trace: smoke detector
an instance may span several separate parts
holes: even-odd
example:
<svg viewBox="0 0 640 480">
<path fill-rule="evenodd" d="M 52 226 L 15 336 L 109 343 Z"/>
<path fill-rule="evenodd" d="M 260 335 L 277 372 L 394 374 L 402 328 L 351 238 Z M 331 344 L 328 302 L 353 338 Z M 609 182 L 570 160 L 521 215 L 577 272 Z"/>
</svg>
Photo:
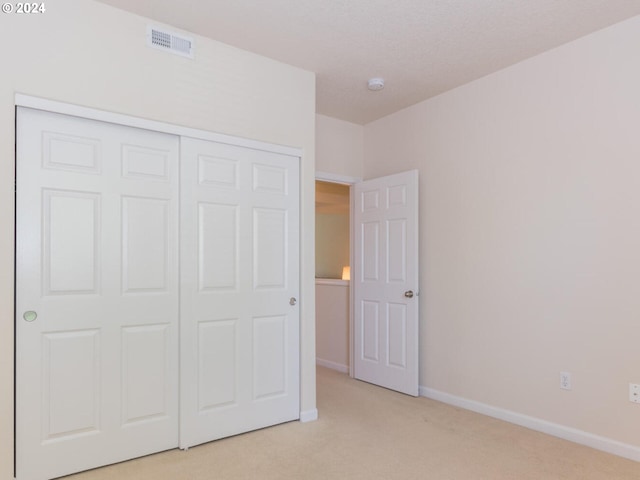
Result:
<svg viewBox="0 0 640 480">
<path fill-rule="evenodd" d="M 384 87 L 384 80 L 383 78 L 375 77 L 377 78 L 373 78 L 369 79 L 368 84 L 368 89 L 372 91 L 378 91 L 383 89 Z"/>
</svg>

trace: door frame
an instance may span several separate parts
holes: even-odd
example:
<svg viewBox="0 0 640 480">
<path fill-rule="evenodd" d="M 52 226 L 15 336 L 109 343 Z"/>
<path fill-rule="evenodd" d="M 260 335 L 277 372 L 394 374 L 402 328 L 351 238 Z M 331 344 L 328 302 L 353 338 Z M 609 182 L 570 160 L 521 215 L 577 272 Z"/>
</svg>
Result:
<svg viewBox="0 0 640 480">
<path fill-rule="evenodd" d="M 175 135 L 181 137 L 188 137 L 269 152 L 297 157 L 301 160 L 298 181 L 301 187 L 299 196 L 300 208 L 300 233 L 299 237 L 300 247 L 299 261 L 301 266 L 298 280 L 300 287 L 299 296 L 300 306 L 304 305 L 307 295 L 314 295 L 307 292 L 303 281 L 305 272 L 302 267 L 305 263 L 303 253 L 304 249 L 303 234 L 303 213 L 305 206 L 302 201 L 305 196 L 303 185 L 303 177 L 304 153 L 302 148 L 287 146 L 188 127 L 117 113 L 42 98 L 24 94 L 16 93 L 14 97 L 14 107 L 23 107 L 119 125 Z M 317 409 L 303 411 L 303 395 L 306 384 L 303 377 L 304 366 L 303 361 L 304 345 L 302 341 L 302 333 L 305 329 L 303 323 L 305 311 L 301 309 L 299 317 L 301 335 L 297 338 L 300 343 L 299 362 L 299 384 L 300 414 L 299 421 L 304 422 L 317 420 Z M 16 448 L 15 435 L 16 428 L 14 411 L 12 424 L 14 433 L 13 440 L 14 473 L 15 469 Z M 14 372 L 13 393 L 15 397 L 16 368 L 14 363 Z M 16 321 L 15 301 L 13 321 Z M 14 341 L 14 356 L 15 354 L 15 339 Z M 14 221 L 14 235 L 16 226 Z M 16 332 L 14 324 L 14 337 Z"/>
<path fill-rule="evenodd" d="M 318 181 L 345 185 L 349 186 L 349 245 L 351 273 L 351 278 L 355 277 L 353 268 L 355 256 L 354 246 L 355 226 L 353 214 L 355 210 L 354 195 L 354 184 L 364 181 L 362 177 L 357 177 L 321 172 L 316 172 L 315 179 Z M 354 317 L 354 291 L 350 280 L 349 289 L 348 329 L 349 335 L 348 341 L 349 347 L 349 358 L 348 373 L 351 378 L 354 378 Z"/>
<path fill-rule="evenodd" d="M 22 94 L 15 94 L 15 106 L 25 107 L 94 120 L 175 135 L 183 137 L 190 137 L 220 143 L 230 144 L 253 149 L 294 156 L 303 158 L 303 149 L 275 144 L 192 128 L 116 113 L 30 96 Z"/>
</svg>

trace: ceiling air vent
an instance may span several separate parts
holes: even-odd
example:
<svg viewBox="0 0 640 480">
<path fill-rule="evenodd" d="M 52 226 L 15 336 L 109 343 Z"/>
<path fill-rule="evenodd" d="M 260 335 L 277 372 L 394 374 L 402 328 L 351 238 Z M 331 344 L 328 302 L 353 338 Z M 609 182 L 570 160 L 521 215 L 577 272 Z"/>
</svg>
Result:
<svg viewBox="0 0 640 480">
<path fill-rule="evenodd" d="M 193 49 L 194 47 L 194 43 L 192 38 L 156 27 L 148 26 L 147 29 L 147 42 L 148 46 L 190 58 L 194 58 Z"/>
</svg>

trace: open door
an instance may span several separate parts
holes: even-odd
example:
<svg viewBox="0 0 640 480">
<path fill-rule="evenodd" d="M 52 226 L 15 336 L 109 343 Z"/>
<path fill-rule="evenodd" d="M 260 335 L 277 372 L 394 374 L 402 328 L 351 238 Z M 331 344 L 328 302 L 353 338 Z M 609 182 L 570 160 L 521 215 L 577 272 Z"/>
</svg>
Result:
<svg viewBox="0 0 640 480">
<path fill-rule="evenodd" d="M 354 270 L 352 274 L 352 286 L 354 290 L 354 374 L 355 378 L 414 396 L 418 396 L 418 334 L 419 316 L 418 287 L 419 273 L 418 250 L 418 170 L 407 172 L 357 183 L 354 189 L 354 219 L 355 241 Z"/>
</svg>

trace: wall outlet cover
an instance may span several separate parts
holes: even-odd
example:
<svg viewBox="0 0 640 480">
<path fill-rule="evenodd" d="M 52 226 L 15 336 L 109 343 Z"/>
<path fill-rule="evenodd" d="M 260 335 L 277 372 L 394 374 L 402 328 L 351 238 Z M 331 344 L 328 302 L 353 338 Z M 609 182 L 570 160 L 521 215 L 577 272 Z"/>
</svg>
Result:
<svg viewBox="0 0 640 480">
<path fill-rule="evenodd" d="M 560 388 L 563 389 L 567 390 L 571 390 L 571 373 L 569 372 L 560 372 Z"/>
<path fill-rule="evenodd" d="M 634 384 L 630 383 L 629 386 L 629 401 L 635 403 L 640 403 L 640 384 Z"/>
</svg>

